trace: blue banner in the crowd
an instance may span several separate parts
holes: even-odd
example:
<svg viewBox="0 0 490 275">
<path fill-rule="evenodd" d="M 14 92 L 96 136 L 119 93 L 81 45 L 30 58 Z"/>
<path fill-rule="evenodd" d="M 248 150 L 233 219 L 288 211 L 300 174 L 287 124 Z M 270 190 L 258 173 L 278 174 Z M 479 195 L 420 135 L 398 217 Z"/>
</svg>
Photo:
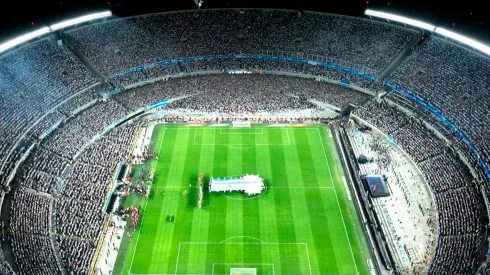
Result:
<svg viewBox="0 0 490 275">
<path fill-rule="evenodd" d="M 162 61 L 142 66 L 136 67 L 124 72 L 120 72 L 109 76 L 109 79 L 113 79 L 122 76 L 132 73 L 141 71 L 157 67 L 165 66 L 176 63 L 185 63 L 204 60 L 221 60 L 244 59 L 273 60 L 301 63 L 330 68 L 331 69 L 340 70 L 364 77 L 373 81 L 377 79 L 376 77 L 359 71 L 332 64 L 325 62 L 318 62 L 300 58 L 289 57 L 275 56 L 249 55 L 231 55 L 227 56 L 211 56 L 195 57 L 175 59 L 166 61 Z"/>
<path fill-rule="evenodd" d="M 166 106 L 168 104 L 168 100 L 164 100 L 160 101 L 153 103 L 146 108 L 148 109 L 153 109 L 159 107 Z"/>
</svg>

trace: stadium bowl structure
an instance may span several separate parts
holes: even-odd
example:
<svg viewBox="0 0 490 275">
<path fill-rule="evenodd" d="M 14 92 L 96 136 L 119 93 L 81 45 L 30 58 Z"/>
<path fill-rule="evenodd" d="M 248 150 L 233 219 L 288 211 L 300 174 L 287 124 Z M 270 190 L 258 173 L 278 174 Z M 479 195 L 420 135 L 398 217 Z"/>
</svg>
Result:
<svg viewBox="0 0 490 275">
<path fill-rule="evenodd" d="M 111 232 L 110 215 L 103 211 L 113 191 L 116 168 L 120 162 L 130 161 L 136 138 L 149 129 L 148 120 L 183 121 L 190 113 L 212 124 L 217 120 L 250 118 L 286 122 L 311 119 L 320 101 L 333 111 L 349 103 L 358 106 L 353 115 L 391 137 L 414 161 L 423 173 L 431 191 L 437 215 L 436 239 L 423 256 L 425 264 L 418 262 L 406 273 L 451 274 L 488 274 L 490 266 L 483 262 L 488 249 L 487 230 L 490 192 L 488 171 L 490 124 L 490 61 L 488 57 L 431 33 L 379 21 L 328 14 L 280 10 L 208 10 L 154 14 L 103 21 L 61 30 L 0 55 L 0 171 L 3 235 L 0 274 L 80 274 L 97 273 L 96 267 L 107 232 Z M 263 254 L 278 253 L 283 259 L 267 259 L 249 266 L 226 261 L 226 257 L 205 268 L 206 272 L 234 268 L 254 268 L 267 275 L 279 270 L 282 274 L 351 274 L 359 272 L 398 270 L 395 262 L 387 266 L 366 263 L 365 259 L 376 257 L 376 245 L 366 241 L 362 230 L 370 225 L 362 224 L 353 208 L 355 201 L 345 201 L 349 188 L 333 175 L 329 180 L 321 171 L 338 158 L 336 153 L 328 155 L 329 129 L 281 131 L 279 140 L 272 130 L 225 135 L 226 143 L 195 143 L 206 138 L 220 141 L 220 130 L 206 137 L 182 129 L 167 137 L 166 130 L 154 132 L 154 148 L 174 148 L 161 154 L 179 160 L 172 164 L 159 156 L 155 177 L 173 175 L 184 163 L 198 170 L 211 164 L 181 157 L 196 144 L 218 163 L 233 149 L 219 145 L 250 145 L 230 161 L 238 169 L 247 170 L 247 158 L 257 158 L 251 152 L 275 157 L 264 164 L 271 178 L 284 179 L 284 170 L 296 168 L 301 172 L 289 174 L 300 183 L 314 182 L 327 188 L 317 195 L 307 190 L 287 193 L 281 202 L 288 215 L 293 215 L 294 205 L 309 208 L 312 214 L 332 206 L 320 202 L 333 201 L 332 215 L 342 220 L 341 226 L 331 225 L 329 238 L 338 236 L 339 245 L 330 250 L 308 238 L 322 238 L 318 225 L 305 226 L 312 234 L 301 230 L 301 223 L 276 228 L 288 232 L 269 236 L 285 239 L 228 242 L 231 251 L 257 251 L 255 243 L 265 244 Z M 137 240 L 129 241 L 120 272 L 186 274 L 175 261 L 157 266 L 164 259 L 198 259 L 201 253 L 214 261 L 211 251 L 220 251 L 227 237 L 244 236 L 221 234 L 220 240 L 210 233 L 209 246 L 202 247 L 187 233 L 165 231 L 165 225 L 154 224 L 155 231 L 145 233 L 141 226 L 133 237 L 152 242 L 146 234 L 164 233 L 161 243 L 142 245 L 157 252 L 137 255 Z M 176 207 L 163 199 L 150 197 L 141 222 L 149 222 L 152 216 L 169 214 L 156 206 Z M 267 193 L 259 199 L 236 203 L 241 208 L 268 209 L 259 204 L 284 191 L 269 184 Z M 174 225 L 182 226 L 181 216 L 190 215 L 184 202 L 181 215 L 175 215 Z M 199 221 L 188 216 L 189 230 L 200 230 Z M 197 270 L 199 262 L 189 261 L 183 270 Z M 293 151 L 261 146 L 296 145 Z M 281 215 L 279 211 L 257 216 L 275 219 Z M 388 104 L 377 104 L 374 98 L 381 93 Z M 302 167 L 304 163 L 312 164 L 316 173 L 308 174 L 310 167 Z M 289 263 L 299 268 L 292 273 L 286 271 Z M 166 250 L 166 238 L 173 241 L 169 245 L 178 250 Z M 234 171 L 224 177 L 255 171 Z M 132 269 L 132 260 L 139 261 L 140 267 Z M 220 201 L 220 207 L 235 203 Z M 321 212 L 320 222 L 329 219 Z M 300 216 L 301 221 L 315 220 Z M 206 223 L 213 230 L 217 225 Z M 264 220 L 256 225 L 268 225 Z"/>
</svg>

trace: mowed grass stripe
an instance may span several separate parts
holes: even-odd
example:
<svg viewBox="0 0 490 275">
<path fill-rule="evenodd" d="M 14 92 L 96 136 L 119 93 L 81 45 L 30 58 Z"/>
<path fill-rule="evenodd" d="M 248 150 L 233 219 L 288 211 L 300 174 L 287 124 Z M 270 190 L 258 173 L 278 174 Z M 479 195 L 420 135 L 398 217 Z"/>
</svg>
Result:
<svg viewBox="0 0 490 275">
<path fill-rule="evenodd" d="M 259 203 L 260 197 L 254 199 L 242 201 L 243 205 L 242 210 L 243 223 L 242 228 L 243 235 L 255 238 L 260 238 L 260 216 L 262 215 Z M 253 147 L 242 151 L 242 174 L 258 174 L 257 163 L 257 150 L 264 150 L 261 148 Z M 262 245 L 250 245 L 243 247 L 243 263 L 255 263 L 262 262 Z M 264 134 L 259 135 L 247 135 L 243 138 L 247 140 L 247 144 L 256 144 L 261 143 L 260 141 L 264 139 Z M 257 242 L 256 240 L 246 239 L 245 242 Z M 261 177 L 265 176 L 259 174 Z"/>
<path fill-rule="evenodd" d="M 279 242 L 278 237 L 279 233 L 277 230 L 277 226 L 276 207 L 274 203 L 274 198 L 271 189 L 269 188 L 272 184 L 272 169 L 271 162 L 272 160 L 270 151 L 268 147 L 263 146 L 256 150 L 256 165 L 258 173 L 263 178 L 268 189 L 257 201 L 260 211 L 260 215 L 258 215 L 260 231 L 260 239 L 266 242 L 275 243 Z M 268 251 L 279 258 L 280 252 L 278 246 L 271 246 Z M 267 143 L 272 132 L 272 131 L 266 128 L 264 131 L 264 136 L 262 139 Z M 266 263 L 267 255 L 263 253 L 259 262 Z"/>
<path fill-rule="evenodd" d="M 191 131 L 186 131 L 187 145 L 187 152 L 185 155 L 185 161 L 181 178 L 186 187 L 187 195 L 182 197 L 179 204 L 179 209 L 182 214 L 182 218 L 179 218 L 178 228 L 175 228 L 184 234 L 179 238 L 179 242 L 190 242 L 192 234 L 187 233 L 192 232 L 194 223 L 199 221 L 201 217 L 198 212 L 197 205 L 199 193 L 198 184 L 198 176 L 199 162 L 195 160 L 200 159 L 201 149 L 201 141 L 202 137 L 194 137 L 191 133 Z M 179 262 L 185 260 L 186 263 L 193 263 L 193 265 L 200 263 L 199 259 L 204 254 L 200 253 L 194 253 L 197 251 L 190 250 L 185 259 L 185 253 L 179 260 Z M 178 272 L 184 274 L 189 273 L 193 273 L 196 271 L 187 269 L 188 265 L 183 265 L 183 269 Z M 185 139 L 178 141 L 185 145 Z"/>
<path fill-rule="evenodd" d="M 214 193 L 210 193 L 209 216 L 209 230 L 207 240 L 209 242 L 220 242 L 227 238 L 227 226 L 226 213 L 228 210 L 227 200 L 222 197 L 222 195 Z M 228 171 L 228 152 L 229 148 L 227 146 L 215 145 L 214 148 L 214 158 L 211 160 L 214 162 L 213 169 L 210 173 L 212 177 L 225 177 Z M 225 255 L 219 246 L 210 246 L 207 250 L 206 262 L 211 265 L 215 259 L 219 259 L 219 262 L 226 262 Z M 215 144 L 219 144 L 219 142 L 228 142 L 229 135 L 221 135 L 217 132 L 215 135 Z"/>
<path fill-rule="evenodd" d="M 182 194 L 184 187 L 181 189 L 166 189 L 165 194 L 158 196 L 154 203 L 161 208 L 161 214 L 159 222 L 156 226 L 158 230 L 155 237 L 158 239 L 160 251 L 162 252 L 161 257 L 156 257 L 150 262 L 152 266 L 151 273 L 161 273 L 164 268 L 170 272 L 174 272 L 176 259 L 180 242 L 187 237 L 182 232 L 182 230 L 190 230 L 190 224 L 189 219 L 192 219 L 192 212 L 188 213 L 185 208 L 188 201 Z M 191 145 L 193 141 L 190 137 L 190 133 L 187 129 L 167 128 L 164 143 L 173 143 L 173 151 L 166 151 L 163 159 L 160 157 L 169 167 L 164 173 L 165 177 L 157 181 L 156 187 L 163 189 L 167 186 L 184 186 L 184 179 L 186 159 L 187 152 L 193 149 Z M 166 219 L 170 215 L 174 216 L 174 222 L 167 222 Z M 171 255 L 167 262 L 160 259 L 169 257 L 165 255 Z"/>
<path fill-rule="evenodd" d="M 192 226 L 190 242 L 203 242 L 208 241 L 210 212 L 208 208 L 210 204 L 210 195 L 208 191 L 208 184 L 214 164 L 214 158 L 215 146 L 199 145 L 200 154 L 199 157 L 194 160 L 199 164 L 199 168 L 195 171 L 197 178 L 200 172 L 203 172 L 204 191 L 202 208 L 195 210 Z M 199 246 L 199 249 L 189 249 L 189 255 L 187 261 L 193 263 L 193 265 L 196 269 L 192 273 L 204 271 L 210 267 L 207 261 L 202 260 L 207 254 L 207 246 Z M 199 133 L 196 137 L 194 147 L 197 144 L 202 144 L 206 143 L 203 139 L 210 139 L 214 144 L 215 131 L 210 131 L 203 136 L 201 129 L 194 129 L 193 131 Z M 190 248 L 188 245 L 183 248 Z"/>
<path fill-rule="evenodd" d="M 242 213 L 243 203 L 242 199 L 244 194 L 229 193 L 224 196 L 220 196 L 220 200 L 226 200 L 227 205 L 226 218 L 226 239 L 233 238 L 239 236 L 243 236 L 243 217 Z M 238 177 L 242 175 L 242 167 L 243 163 L 242 156 L 243 151 L 238 144 L 246 144 L 242 129 L 231 129 L 223 132 L 220 130 L 220 135 L 228 136 L 228 144 L 236 145 L 228 149 L 227 173 L 222 176 L 227 177 Z M 242 262 L 243 252 L 240 256 L 236 251 L 237 247 L 225 245 L 223 247 L 225 254 L 225 259 L 224 263 Z M 243 241 L 241 240 L 232 240 L 229 242 Z"/>
<path fill-rule="evenodd" d="M 328 200 L 333 192 L 327 189 L 304 189 L 302 194 L 301 201 L 297 203 L 305 208 L 305 216 L 304 224 L 308 226 L 308 230 L 304 229 L 302 233 L 307 234 L 308 242 L 311 248 L 315 248 L 310 252 L 310 258 L 312 265 L 313 273 L 318 274 L 338 274 L 338 265 L 333 245 L 332 244 L 332 238 L 335 238 L 329 228 L 330 211 L 327 211 L 324 202 L 327 204 L 327 208 L 333 209 L 331 200 Z M 314 164 L 313 155 L 319 152 L 314 150 L 312 145 L 321 141 L 317 139 L 310 140 L 313 131 L 310 129 L 297 129 L 294 136 L 297 141 L 300 140 L 302 144 L 297 143 L 296 148 L 302 181 L 309 186 L 314 187 L 319 187 L 319 178 L 323 178 L 322 173 L 325 167 L 318 169 Z M 330 196 L 323 196 L 326 191 Z M 335 219 L 330 222 L 339 222 Z"/>
<path fill-rule="evenodd" d="M 274 200 L 275 210 L 275 214 L 277 218 L 276 223 L 277 232 L 279 233 L 277 237 L 278 242 L 289 243 L 296 243 L 296 233 L 294 229 L 294 225 L 295 221 L 292 212 L 291 197 L 289 193 L 289 189 L 276 189 L 271 193 Z M 288 172 L 285 155 L 285 150 L 284 146 L 269 146 L 271 161 L 272 181 L 271 185 L 280 184 L 283 186 L 289 186 Z M 290 266 L 299 266 L 300 263 L 298 255 L 298 251 L 296 246 L 283 246 L 279 245 L 278 247 L 280 255 L 280 265 L 276 266 L 276 271 L 279 274 L 288 272 L 287 267 Z M 287 128 L 285 131 L 281 131 L 280 135 L 269 135 L 269 144 L 285 144 L 287 137 Z"/>
</svg>

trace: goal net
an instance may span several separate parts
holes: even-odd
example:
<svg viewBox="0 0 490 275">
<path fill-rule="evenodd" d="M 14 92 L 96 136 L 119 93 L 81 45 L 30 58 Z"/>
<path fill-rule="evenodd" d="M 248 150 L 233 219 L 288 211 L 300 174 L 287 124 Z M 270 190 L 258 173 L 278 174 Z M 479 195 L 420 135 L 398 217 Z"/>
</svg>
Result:
<svg viewBox="0 0 490 275">
<path fill-rule="evenodd" d="M 247 121 L 233 121 L 232 123 L 232 127 L 235 128 L 244 127 L 251 128 L 251 123 Z"/>
</svg>

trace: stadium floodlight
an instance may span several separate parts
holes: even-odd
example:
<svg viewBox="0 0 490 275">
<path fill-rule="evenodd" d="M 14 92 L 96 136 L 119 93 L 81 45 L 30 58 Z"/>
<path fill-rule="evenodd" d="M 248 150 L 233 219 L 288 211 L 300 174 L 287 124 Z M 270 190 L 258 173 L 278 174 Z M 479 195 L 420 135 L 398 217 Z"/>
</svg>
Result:
<svg viewBox="0 0 490 275">
<path fill-rule="evenodd" d="M 55 31 L 70 26 L 86 22 L 93 20 L 109 17 L 112 15 L 111 11 L 104 11 L 106 12 L 101 12 L 87 15 L 68 20 L 55 24 L 51 25 L 50 27 L 51 31 Z"/>
<path fill-rule="evenodd" d="M 368 9 L 365 11 L 365 15 L 381 18 L 385 19 L 402 23 L 413 26 L 423 29 L 431 31 L 435 31 L 435 26 L 431 24 L 416 20 L 401 16 L 393 14 Z"/>
<path fill-rule="evenodd" d="M 490 55 L 490 47 L 470 38 L 464 36 L 450 31 L 443 28 L 437 27 L 435 31 L 437 33 L 444 36 L 448 37 L 478 50 L 488 55 Z"/>
<path fill-rule="evenodd" d="M 32 39 L 43 35 L 50 32 L 50 29 L 47 27 L 45 27 L 40 29 L 33 32 L 31 32 L 16 38 L 8 41 L 0 45 L 0 53 L 1 53 L 7 50 L 16 46 Z"/>
</svg>

